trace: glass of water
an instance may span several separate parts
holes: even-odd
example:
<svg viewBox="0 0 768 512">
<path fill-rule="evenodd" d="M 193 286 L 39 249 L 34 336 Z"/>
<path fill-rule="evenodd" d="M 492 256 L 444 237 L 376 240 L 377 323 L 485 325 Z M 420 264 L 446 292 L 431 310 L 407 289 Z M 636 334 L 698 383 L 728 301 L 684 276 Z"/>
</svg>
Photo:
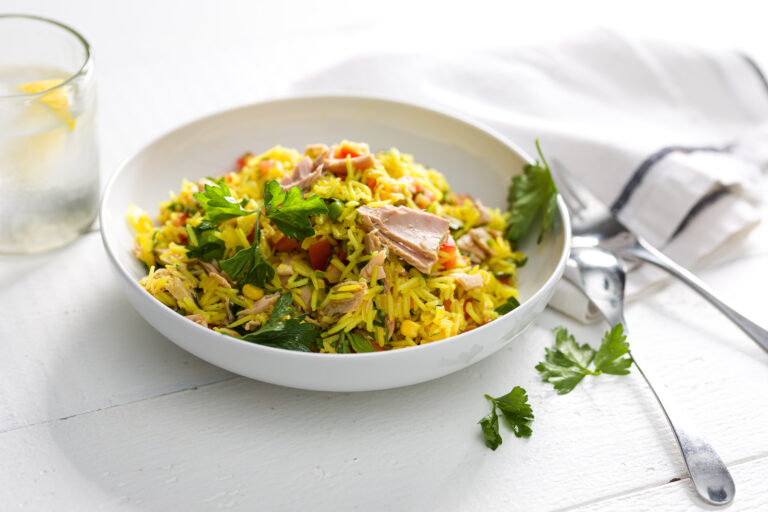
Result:
<svg viewBox="0 0 768 512">
<path fill-rule="evenodd" d="M 98 155 L 95 124 L 96 92 L 93 58 L 87 41 L 73 29 L 52 20 L 27 15 L 0 15 L 0 253 L 27 253 L 47 250 L 70 243 L 88 228 L 96 216 L 99 194 Z"/>
</svg>

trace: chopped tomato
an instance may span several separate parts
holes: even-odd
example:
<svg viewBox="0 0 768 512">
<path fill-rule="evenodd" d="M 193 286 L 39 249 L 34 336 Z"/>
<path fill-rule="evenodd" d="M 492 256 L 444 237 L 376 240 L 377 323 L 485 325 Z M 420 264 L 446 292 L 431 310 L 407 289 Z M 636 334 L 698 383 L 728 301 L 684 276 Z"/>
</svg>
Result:
<svg viewBox="0 0 768 512">
<path fill-rule="evenodd" d="M 430 190 L 422 187 L 418 185 L 413 195 L 413 199 L 416 204 L 422 209 L 426 209 L 435 201 L 435 197 L 434 193 Z"/>
<path fill-rule="evenodd" d="M 363 155 L 362 154 L 357 147 L 345 143 L 337 150 L 334 156 L 336 158 L 345 158 L 349 156 L 353 158 Z"/>
<path fill-rule="evenodd" d="M 283 252 L 287 252 L 296 249 L 300 244 L 294 239 L 283 236 L 278 242 L 274 244 L 274 248 L 278 251 Z"/>
<path fill-rule="evenodd" d="M 186 234 L 180 233 L 179 236 L 180 241 L 182 245 L 187 245 L 188 243 L 188 238 Z"/>
<path fill-rule="evenodd" d="M 457 265 L 458 255 L 458 250 L 454 239 L 449 235 L 446 242 L 439 250 L 439 257 L 438 262 L 443 268 L 448 269 L 453 268 Z"/>
<path fill-rule="evenodd" d="M 347 259 L 347 254 L 344 250 L 341 244 L 337 248 L 337 255 L 341 261 L 346 261 Z"/>
<path fill-rule="evenodd" d="M 329 240 L 323 239 L 310 246 L 308 252 L 309 252 L 310 264 L 314 270 L 323 270 L 326 268 L 331 255 L 330 245 Z"/>
<path fill-rule="evenodd" d="M 249 152 L 244 153 L 241 157 L 237 159 L 237 164 L 238 170 L 242 169 L 246 164 L 248 159 L 253 156 L 253 154 Z"/>
<path fill-rule="evenodd" d="M 369 177 L 366 179 L 367 185 L 371 191 L 374 191 L 377 185 L 377 181 L 376 179 L 372 177 Z"/>
<path fill-rule="evenodd" d="M 265 176 L 270 170 L 274 164 L 274 160 L 270 159 L 265 159 L 258 162 L 258 167 L 260 172 L 260 176 Z"/>
<path fill-rule="evenodd" d="M 174 222 L 175 226 L 180 226 L 184 224 L 188 216 L 188 212 L 184 211 Z"/>
<path fill-rule="evenodd" d="M 255 229 L 251 231 L 251 232 L 247 237 L 248 242 L 251 244 L 253 244 L 254 239 L 255 235 Z"/>
</svg>

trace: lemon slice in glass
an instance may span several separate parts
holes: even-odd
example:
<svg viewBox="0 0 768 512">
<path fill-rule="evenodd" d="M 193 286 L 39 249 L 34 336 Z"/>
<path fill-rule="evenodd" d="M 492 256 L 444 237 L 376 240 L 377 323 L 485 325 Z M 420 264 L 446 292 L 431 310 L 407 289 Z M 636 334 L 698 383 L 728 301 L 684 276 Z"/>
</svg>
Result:
<svg viewBox="0 0 768 512">
<path fill-rule="evenodd" d="M 65 81 L 61 79 L 51 79 L 47 80 L 41 80 L 20 85 L 16 89 L 29 94 L 37 94 L 47 90 L 52 89 L 37 100 L 51 109 L 53 113 L 68 125 L 70 130 L 74 129 L 76 121 L 72 119 L 69 105 L 69 101 L 66 88 L 57 87 Z"/>
</svg>

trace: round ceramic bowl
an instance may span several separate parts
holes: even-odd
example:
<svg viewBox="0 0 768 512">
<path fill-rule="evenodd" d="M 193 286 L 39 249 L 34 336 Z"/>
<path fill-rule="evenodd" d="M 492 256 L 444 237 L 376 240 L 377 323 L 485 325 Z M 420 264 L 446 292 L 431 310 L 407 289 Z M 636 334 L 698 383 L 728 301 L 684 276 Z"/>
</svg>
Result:
<svg viewBox="0 0 768 512">
<path fill-rule="evenodd" d="M 381 99 L 346 97 L 308 97 L 277 100 L 229 110 L 192 122 L 154 141 L 122 165 L 107 186 L 99 214 L 104 245 L 129 301 L 150 324 L 179 346 L 214 365 L 257 380 L 304 389 L 330 391 L 360 391 L 392 388 L 428 381 L 459 370 L 486 358 L 511 342 L 544 310 L 563 272 L 569 249 L 570 229 L 564 206 L 560 200 L 554 229 L 537 245 L 535 232 L 521 246 L 530 259 L 518 274 L 520 307 L 491 323 L 451 338 L 411 348 L 362 354 L 327 354 L 296 352 L 256 345 L 217 333 L 184 318 L 149 295 L 138 283 L 146 270 L 133 255 L 133 236 L 124 217 L 131 202 L 153 214 L 171 189 L 177 191 L 183 178 L 194 180 L 227 172 L 235 159 L 247 150 L 262 151 L 277 144 L 300 148 L 312 142 L 332 143 L 344 139 L 368 142 L 373 151 L 396 147 L 415 156 L 416 160 L 442 172 L 455 192 L 467 193 L 491 206 L 504 207 L 510 179 L 532 160 L 509 141 L 485 128 L 447 114 L 409 104 Z"/>
</svg>

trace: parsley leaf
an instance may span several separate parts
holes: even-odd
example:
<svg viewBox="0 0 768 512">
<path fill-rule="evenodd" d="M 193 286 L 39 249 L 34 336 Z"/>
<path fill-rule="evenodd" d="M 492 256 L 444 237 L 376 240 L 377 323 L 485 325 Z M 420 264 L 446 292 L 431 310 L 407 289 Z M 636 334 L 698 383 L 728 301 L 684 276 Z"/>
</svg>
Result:
<svg viewBox="0 0 768 512">
<path fill-rule="evenodd" d="M 552 383 L 559 394 L 566 394 L 573 390 L 583 379 L 587 375 L 597 376 L 603 373 L 621 375 L 629 373 L 629 367 L 632 363 L 631 356 L 621 357 L 629 353 L 629 346 L 621 324 L 618 324 L 605 334 L 598 352 L 591 348 L 588 344 L 578 345 L 573 336 L 568 333 L 567 329 L 560 327 L 554 329 L 556 340 L 554 349 L 545 348 L 545 361 L 538 364 L 535 368 L 542 375 L 542 381 Z M 588 368 L 592 363 L 593 369 Z"/>
<path fill-rule="evenodd" d="M 293 187 L 286 193 L 275 179 L 265 184 L 264 196 L 265 216 L 274 222 L 278 229 L 287 237 L 300 241 L 315 234 L 315 232 L 309 219 L 309 215 L 328 214 L 328 209 L 323 200 L 316 194 L 307 199 L 303 199 L 301 189 Z"/>
<path fill-rule="evenodd" d="M 209 262 L 215 259 L 220 260 L 223 256 L 225 249 L 225 243 L 216 235 L 216 231 L 212 230 L 204 230 L 202 231 L 192 228 L 196 236 L 196 240 L 191 240 L 192 245 L 188 247 L 187 255 L 190 259 L 195 258 L 199 259 L 203 261 Z"/>
<path fill-rule="evenodd" d="M 542 161 L 534 164 L 527 164 L 523 170 L 523 174 L 514 177 L 508 194 L 509 217 L 505 235 L 511 242 L 516 242 L 525 236 L 530 230 L 533 223 L 537 216 L 541 215 L 541 224 L 538 242 L 541 242 L 544 233 L 552 226 L 557 205 L 557 188 L 551 176 L 549 167 L 544 157 L 537 139 L 536 146 Z"/>
<path fill-rule="evenodd" d="M 223 271 L 233 280 L 241 284 L 252 284 L 262 289 L 266 282 L 270 281 L 274 278 L 275 272 L 274 268 L 267 262 L 259 248 L 260 240 L 260 229 L 259 225 L 260 217 L 260 213 L 256 223 L 254 237 L 252 245 L 248 248 L 239 250 L 235 255 L 230 258 L 220 261 L 220 265 Z"/>
<path fill-rule="evenodd" d="M 532 433 L 530 423 L 534 418 L 532 410 L 526 392 L 523 388 L 516 386 L 508 394 L 495 398 L 485 395 L 492 405 L 492 409 L 490 414 L 479 421 L 485 440 L 486 446 L 494 450 L 503 442 L 499 432 L 499 425 L 497 409 L 501 412 L 507 424 L 512 430 L 516 437 L 530 437 Z"/>
<path fill-rule="evenodd" d="M 616 324 L 610 331 L 606 332 L 602 340 L 601 345 L 594 358 L 594 366 L 598 372 L 617 375 L 625 375 L 629 373 L 629 368 L 632 363 L 631 355 L 626 357 L 621 357 L 629 353 L 629 345 L 623 332 L 623 328 L 622 324 Z"/>
<path fill-rule="evenodd" d="M 486 446 L 495 451 L 502 442 L 502 438 L 499 432 L 499 423 L 495 405 L 494 404 L 489 415 L 483 418 L 479 422 L 483 433 Z"/>
<path fill-rule="evenodd" d="M 233 218 L 256 213 L 256 211 L 252 211 L 244 210 L 241 205 L 232 195 L 225 183 L 223 179 L 215 182 L 215 185 L 205 184 L 204 191 L 194 194 L 194 198 L 200 202 L 205 211 L 204 219 L 197 228 L 204 230 L 213 228 L 223 221 Z"/>
<path fill-rule="evenodd" d="M 520 306 L 519 301 L 514 296 L 510 296 L 505 303 L 498 306 L 495 310 L 500 316 L 505 314 L 511 311 Z"/>
<path fill-rule="evenodd" d="M 375 350 L 371 344 L 362 334 L 352 333 L 348 333 L 347 336 L 350 345 L 353 350 L 357 353 L 374 352 Z"/>
<path fill-rule="evenodd" d="M 272 312 L 269 318 L 260 329 L 241 338 L 243 340 L 277 348 L 307 352 L 311 351 L 320 333 L 316 326 L 303 320 L 305 315 L 299 315 L 298 317 L 285 320 L 281 319 L 295 312 L 292 298 L 290 293 L 285 293 L 276 301 Z"/>
</svg>

